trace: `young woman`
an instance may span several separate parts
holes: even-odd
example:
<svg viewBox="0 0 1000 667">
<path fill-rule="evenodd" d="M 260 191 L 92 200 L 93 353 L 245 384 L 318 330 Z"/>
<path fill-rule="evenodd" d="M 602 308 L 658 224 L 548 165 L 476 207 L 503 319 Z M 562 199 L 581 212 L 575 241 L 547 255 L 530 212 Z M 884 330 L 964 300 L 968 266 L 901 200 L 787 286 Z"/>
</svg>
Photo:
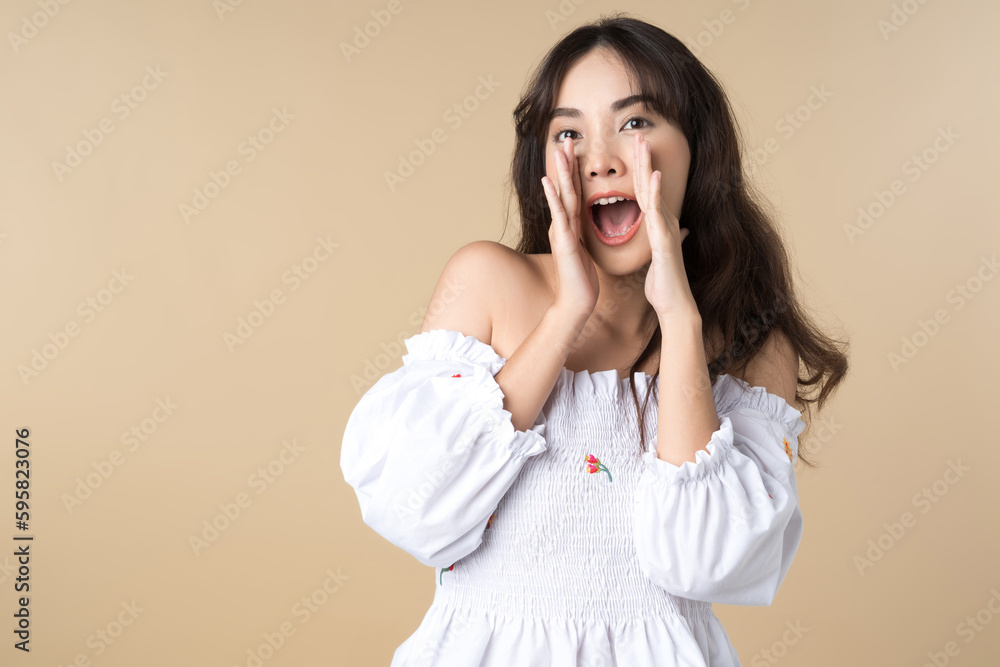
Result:
<svg viewBox="0 0 1000 667">
<path fill-rule="evenodd" d="M 711 604 L 770 605 L 789 569 L 803 531 L 795 472 L 800 432 L 807 426 L 795 404 L 825 401 L 847 372 L 846 354 L 807 320 L 794 298 L 781 239 L 744 182 L 735 122 L 721 86 L 680 41 L 653 25 L 619 14 L 579 28 L 557 43 L 541 64 L 515 111 L 516 142 L 512 173 L 521 213 L 522 238 L 516 251 L 484 240 L 461 247 L 444 269 L 420 332 L 408 339 L 402 367 L 382 377 L 361 399 L 345 426 L 341 463 L 345 479 L 355 489 L 366 525 L 435 570 L 436 595 L 420 626 L 395 652 L 392 666 L 728 666 L 741 664 Z M 799 396 L 799 385 L 821 387 L 818 399 Z"/>
</svg>

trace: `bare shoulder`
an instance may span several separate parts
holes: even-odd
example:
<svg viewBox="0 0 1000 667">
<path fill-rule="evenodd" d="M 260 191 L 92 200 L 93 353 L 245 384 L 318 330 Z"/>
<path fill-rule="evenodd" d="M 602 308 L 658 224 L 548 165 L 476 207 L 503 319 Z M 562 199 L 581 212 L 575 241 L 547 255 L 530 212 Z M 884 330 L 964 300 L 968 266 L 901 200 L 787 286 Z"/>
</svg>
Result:
<svg viewBox="0 0 1000 667">
<path fill-rule="evenodd" d="M 756 355 L 749 360 L 745 373 L 740 378 L 752 386 L 763 387 L 767 392 L 782 397 L 789 405 L 794 406 L 799 376 L 799 355 L 793 343 L 786 333 L 778 329 L 773 329 Z"/>
<path fill-rule="evenodd" d="M 531 257 L 497 242 L 486 240 L 477 240 L 464 245 L 454 252 L 444 267 L 431 298 L 420 330 L 445 329 L 455 330 L 489 344 L 493 344 L 495 324 L 503 321 L 510 294 L 521 292 L 530 285 L 538 271 Z"/>
</svg>

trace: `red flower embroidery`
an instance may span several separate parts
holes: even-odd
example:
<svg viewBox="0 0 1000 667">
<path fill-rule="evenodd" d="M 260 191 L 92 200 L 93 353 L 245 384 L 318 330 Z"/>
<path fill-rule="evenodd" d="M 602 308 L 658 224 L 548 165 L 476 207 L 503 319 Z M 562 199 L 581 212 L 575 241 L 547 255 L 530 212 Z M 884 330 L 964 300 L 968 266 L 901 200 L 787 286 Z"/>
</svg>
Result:
<svg viewBox="0 0 1000 667">
<path fill-rule="evenodd" d="M 606 466 L 600 462 L 600 460 L 595 456 L 591 454 L 587 454 L 585 459 L 587 464 L 587 472 L 592 474 L 603 470 L 603 471 L 607 473 L 609 477 L 609 482 L 613 482 L 610 472 Z"/>
<path fill-rule="evenodd" d="M 452 377 L 461 377 L 461 375 L 462 374 L 458 373 L 451 376 Z"/>
</svg>

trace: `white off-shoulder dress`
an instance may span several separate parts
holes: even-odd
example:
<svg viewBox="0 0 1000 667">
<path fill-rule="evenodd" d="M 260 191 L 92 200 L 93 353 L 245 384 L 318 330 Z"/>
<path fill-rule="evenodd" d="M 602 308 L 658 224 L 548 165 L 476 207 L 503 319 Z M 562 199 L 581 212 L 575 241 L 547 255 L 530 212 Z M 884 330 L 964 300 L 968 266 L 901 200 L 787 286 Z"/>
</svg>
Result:
<svg viewBox="0 0 1000 667">
<path fill-rule="evenodd" d="M 657 386 L 646 410 L 646 451 L 640 454 L 636 413 L 628 383 L 616 370 L 575 372 L 564 368 L 532 429 L 516 431 L 494 376 L 506 362 L 490 345 L 454 330 L 436 329 L 407 338 L 403 366 L 385 375 L 364 394 L 347 421 L 340 460 L 344 478 L 355 489 L 364 522 L 392 543 L 434 569 L 435 596 L 421 624 L 395 651 L 390 667 L 684 667 L 741 665 L 737 655 L 711 604 L 770 605 L 798 549 L 803 528 L 793 464 L 804 423 L 801 413 L 781 398 L 728 375 L 720 375 L 712 389 L 721 425 L 694 461 L 675 466 L 656 457 Z M 649 375 L 635 374 L 641 404 Z"/>
</svg>

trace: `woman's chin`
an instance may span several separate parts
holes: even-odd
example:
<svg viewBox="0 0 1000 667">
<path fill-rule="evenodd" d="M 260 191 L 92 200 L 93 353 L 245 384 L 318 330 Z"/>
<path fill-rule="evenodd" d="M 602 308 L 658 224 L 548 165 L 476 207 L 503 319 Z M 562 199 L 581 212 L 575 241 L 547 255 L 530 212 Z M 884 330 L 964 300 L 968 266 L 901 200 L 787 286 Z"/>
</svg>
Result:
<svg viewBox="0 0 1000 667">
<path fill-rule="evenodd" d="M 607 275 L 618 276 L 625 276 L 637 273 L 645 275 L 651 263 L 651 253 L 647 243 L 644 247 L 633 241 L 630 248 L 609 248 L 596 239 L 590 239 L 583 243 L 599 269 Z"/>
</svg>

